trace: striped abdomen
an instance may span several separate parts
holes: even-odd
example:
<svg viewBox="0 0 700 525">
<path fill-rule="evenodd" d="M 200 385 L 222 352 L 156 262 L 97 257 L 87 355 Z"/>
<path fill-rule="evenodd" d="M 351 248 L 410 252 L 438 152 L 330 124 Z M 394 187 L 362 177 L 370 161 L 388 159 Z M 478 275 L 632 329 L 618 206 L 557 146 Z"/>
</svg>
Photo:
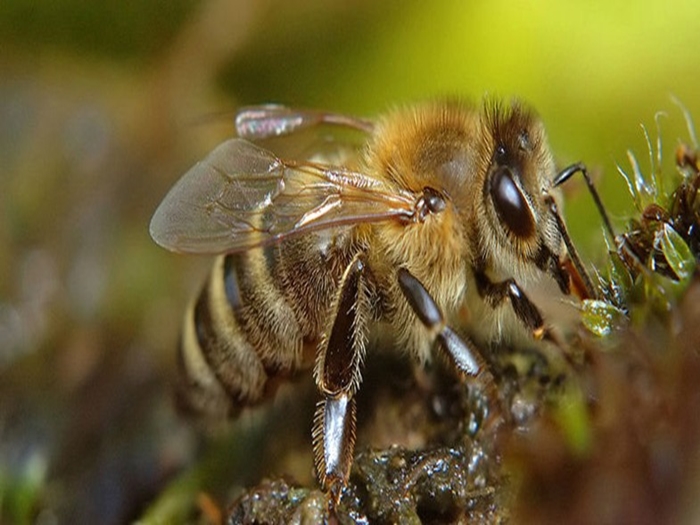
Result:
<svg viewBox="0 0 700 525">
<path fill-rule="evenodd" d="M 181 407 L 188 411 L 213 415 L 235 415 L 242 407 L 260 402 L 273 392 L 280 379 L 312 364 L 316 346 L 325 325 L 329 311 L 347 256 L 338 248 L 324 249 L 318 235 L 308 235 L 281 244 L 218 257 L 199 297 L 189 309 L 185 318 L 179 353 L 181 380 L 178 396 Z"/>
</svg>

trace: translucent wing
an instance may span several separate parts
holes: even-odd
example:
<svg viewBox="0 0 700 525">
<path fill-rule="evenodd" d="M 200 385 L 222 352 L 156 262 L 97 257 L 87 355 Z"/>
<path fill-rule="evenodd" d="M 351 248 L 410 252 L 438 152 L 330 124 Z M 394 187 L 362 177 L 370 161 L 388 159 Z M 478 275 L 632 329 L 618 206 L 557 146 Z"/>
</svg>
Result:
<svg viewBox="0 0 700 525">
<path fill-rule="evenodd" d="M 218 146 L 210 155 L 187 172 L 170 191 L 156 211 L 150 225 L 151 236 L 161 246 L 174 251 L 194 253 L 220 253 L 240 251 L 278 241 L 290 235 L 341 225 L 383 220 L 393 217 L 413 217 L 417 199 L 415 195 L 398 189 L 381 180 L 340 167 L 317 164 L 284 162 L 268 151 L 242 139 L 231 139 Z"/>
<path fill-rule="evenodd" d="M 287 135 L 323 124 L 344 127 L 370 133 L 374 128 L 373 121 L 345 115 L 314 110 L 294 109 L 285 106 L 273 104 L 268 105 L 252 106 L 241 109 L 237 114 L 235 123 L 238 137 L 256 140 Z"/>
</svg>

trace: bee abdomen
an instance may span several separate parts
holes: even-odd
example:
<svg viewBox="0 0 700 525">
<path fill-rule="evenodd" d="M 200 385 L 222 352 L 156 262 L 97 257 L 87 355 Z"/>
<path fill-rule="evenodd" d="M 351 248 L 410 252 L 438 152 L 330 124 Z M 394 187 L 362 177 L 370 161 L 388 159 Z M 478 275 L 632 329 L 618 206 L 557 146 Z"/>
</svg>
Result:
<svg viewBox="0 0 700 525">
<path fill-rule="evenodd" d="M 271 393 L 272 378 L 290 374 L 299 367 L 301 358 L 302 334 L 293 310 L 272 276 L 275 264 L 268 251 L 275 248 L 266 248 L 218 258 L 200 295 L 186 315 L 179 353 L 180 370 L 182 382 L 178 395 L 179 404 L 187 411 L 215 416 L 236 414 L 241 408 L 264 400 Z"/>
</svg>

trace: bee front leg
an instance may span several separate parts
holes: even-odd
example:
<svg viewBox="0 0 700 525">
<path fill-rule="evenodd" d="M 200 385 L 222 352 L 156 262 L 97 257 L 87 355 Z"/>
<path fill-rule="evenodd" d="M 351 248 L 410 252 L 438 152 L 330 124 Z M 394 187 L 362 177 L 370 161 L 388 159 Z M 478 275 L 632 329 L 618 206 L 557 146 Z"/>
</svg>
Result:
<svg viewBox="0 0 700 525">
<path fill-rule="evenodd" d="M 334 316 L 332 325 L 325 335 L 318 354 L 314 374 L 317 387 L 324 397 L 318 405 L 314 419 L 313 440 L 316 470 L 323 489 L 329 491 L 334 502 L 338 502 L 349 475 L 352 463 L 355 440 L 355 419 L 356 405 L 354 396 L 361 382 L 361 369 L 365 353 L 370 307 L 363 262 L 358 254 L 345 270 L 333 307 Z"/>
<path fill-rule="evenodd" d="M 507 279 L 503 281 L 495 283 L 491 281 L 485 273 L 478 271 L 476 273 L 476 282 L 478 290 L 481 296 L 494 308 L 501 304 L 504 300 L 509 299 L 514 312 L 518 318 L 526 328 L 530 330 L 535 339 L 551 338 L 552 336 L 549 330 L 545 327 L 543 318 L 538 308 L 527 296 L 514 279 Z"/>
<path fill-rule="evenodd" d="M 474 376 L 478 374 L 481 368 L 474 352 L 468 343 L 455 332 L 445 321 L 441 310 L 423 284 L 405 268 L 400 268 L 398 272 L 398 280 L 402 291 L 408 302 L 419 319 L 427 329 L 432 330 L 438 342 L 446 352 L 448 356 L 459 370 L 468 375 Z"/>
</svg>

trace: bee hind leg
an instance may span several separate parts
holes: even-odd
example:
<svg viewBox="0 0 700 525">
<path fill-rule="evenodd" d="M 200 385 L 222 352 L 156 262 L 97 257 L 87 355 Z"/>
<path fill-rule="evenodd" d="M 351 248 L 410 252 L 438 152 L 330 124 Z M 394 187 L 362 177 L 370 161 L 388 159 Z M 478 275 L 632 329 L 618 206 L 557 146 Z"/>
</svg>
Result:
<svg viewBox="0 0 700 525">
<path fill-rule="evenodd" d="M 333 307 L 333 323 L 320 346 L 314 374 L 317 386 L 324 398 L 318 404 L 314 420 L 313 439 L 316 470 L 323 489 L 330 492 L 332 502 L 337 503 L 347 482 L 352 464 L 355 439 L 356 402 L 354 397 L 361 383 L 361 371 L 367 340 L 367 329 L 370 312 L 370 306 L 363 262 L 358 254 L 345 270 Z"/>
</svg>

